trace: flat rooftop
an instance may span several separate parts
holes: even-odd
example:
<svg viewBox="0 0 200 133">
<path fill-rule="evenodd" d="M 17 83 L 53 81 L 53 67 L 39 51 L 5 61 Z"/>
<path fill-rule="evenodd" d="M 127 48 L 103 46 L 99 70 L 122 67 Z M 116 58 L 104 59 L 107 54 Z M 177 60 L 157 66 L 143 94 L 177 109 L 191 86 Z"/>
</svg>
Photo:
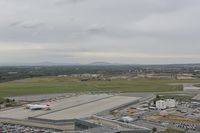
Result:
<svg viewBox="0 0 200 133">
<path fill-rule="evenodd" d="M 115 131 L 134 131 L 132 130 L 136 131 L 135 130 L 139 131 L 140 129 L 140 131 L 143 130 L 149 131 L 149 129 L 141 126 L 134 125 L 134 124 L 119 122 L 120 121 L 110 120 L 102 117 L 96 116 L 95 115 L 87 119 L 82 120 L 84 123 L 84 121 L 98 125 L 104 129 L 111 129 Z M 97 129 L 99 129 L 98 127 Z"/>
<path fill-rule="evenodd" d="M 25 106 L 18 107 L 3 111 L 0 111 L 0 118 L 4 118 L 17 119 L 22 120 L 27 119 L 30 117 L 38 118 L 55 120 L 72 119 L 76 119 L 81 118 L 88 117 L 92 115 L 112 108 L 117 107 L 124 104 L 138 100 L 141 97 L 134 97 L 124 96 L 105 94 L 82 94 L 78 95 L 74 95 L 70 97 L 66 97 L 61 99 L 54 100 L 49 102 L 48 101 L 39 103 L 40 104 L 50 104 L 50 106 L 51 110 L 40 110 L 34 111 L 27 109 L 25 109 Z"/>
<path fill-rule="evenodd" d="M 121 105 L 135 101 L 139 99 L 139 97 L 135 97 L 119 96 L 114 96 L 107 98 L 92 102 L 78 106 L 77 106 L 70 108 L 55 112 L 44 115 L 38 117 L 36 118 L 47 119 L 55 120 L 72 119 L 76 119 L 88 117 L 97 113 L 100 112 L 111 109 L 115 107 L 117 107 Z"/>
<path fill-rule="evenodd" d="M 40 110 L 34 111 L 27 109 L 26 110 L 24 105 L 24 107 L 19 107 L 3 111 L 0 111 L 0 119 L 1 117 L 4 118 L 21 119 L 27 119 L 28 117 L 32 117 L 40 115 L 44 115 L 45 114 L 62 110 L 68 108 L 81 105 L 84 104 L 99 100 L 111 97 L 114 95 L 102 94 L 97 94 L 93 95 L 89 94 L 81 94 L 83 95 L 78 95 L 61 99 L 52 101 L 50 102 L 43 102 L 39 104 L 50 104 L 50 106 L 51 110 Z"/>
</svg>

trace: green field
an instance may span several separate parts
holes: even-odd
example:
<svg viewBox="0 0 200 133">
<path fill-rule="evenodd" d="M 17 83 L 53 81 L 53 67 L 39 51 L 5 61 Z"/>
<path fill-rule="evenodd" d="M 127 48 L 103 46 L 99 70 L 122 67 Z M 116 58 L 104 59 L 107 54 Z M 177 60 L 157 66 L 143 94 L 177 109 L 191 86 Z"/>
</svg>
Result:
<svg viewBox="0 0 200 133">
<path fill-rule="evenodd" d="M 196 84 L 193 86 L 200 87 L 200 84 Z"/>
<path fill-rule="evenodd" d="M 179 81 L 169 80 L 146 80 L 142 79 L 134 80 L 123 80 L 101 81 L 80 81 L 79 79 L 51 77 L 43 77 L 41 78 L 35 78 L 20 80 L 3 83 L 0 83 L 0 97 L 11 96 L 25 95 L 40 94 L 54 93 L 75 92 L 97 91 L 112 91 L 133 92 L 164 92 L 177 91 L 181 91 L 183 86 L 179 85 L 168 85 L 168 83 L 200 83 L 200 80 L 191 80 L 187 81 L 183 80 Z"/>
</svg>

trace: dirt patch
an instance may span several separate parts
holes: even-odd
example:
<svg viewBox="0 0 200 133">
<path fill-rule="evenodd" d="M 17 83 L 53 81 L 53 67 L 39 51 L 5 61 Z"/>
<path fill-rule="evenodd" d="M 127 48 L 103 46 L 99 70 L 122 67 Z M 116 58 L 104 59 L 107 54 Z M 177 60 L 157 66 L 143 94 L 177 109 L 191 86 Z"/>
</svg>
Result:
<svg viewBox="0 0 200 133">
<path fill-rule="evenodd" d="M 183 123 L 187 122 L 188 123 L 199 124 L 200 122 L 200 121 L 199 121 L 195 119 L 178 116 L 174 115 L 163 116 L 165 117 L 158 115 L 153 115 L 151 116 L 145 116 L 146 121 L 147 120 L 160 121 L 167 121 L 172 122 Z"/>
</svg>

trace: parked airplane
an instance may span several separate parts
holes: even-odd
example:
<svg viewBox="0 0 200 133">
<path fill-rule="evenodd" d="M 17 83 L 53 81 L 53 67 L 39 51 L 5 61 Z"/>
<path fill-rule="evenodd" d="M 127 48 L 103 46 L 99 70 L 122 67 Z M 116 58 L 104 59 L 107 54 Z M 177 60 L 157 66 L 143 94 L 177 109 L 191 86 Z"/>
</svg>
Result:
<svg viewBox="0 0 200 133">
<path fill-rule="evenodd" d="M 50 105 L 46 104 L 47 105 L 33 104 L 27 104 L 26 107 L 26 109 L 35 110 L 50 110 Z"/>
</svg>

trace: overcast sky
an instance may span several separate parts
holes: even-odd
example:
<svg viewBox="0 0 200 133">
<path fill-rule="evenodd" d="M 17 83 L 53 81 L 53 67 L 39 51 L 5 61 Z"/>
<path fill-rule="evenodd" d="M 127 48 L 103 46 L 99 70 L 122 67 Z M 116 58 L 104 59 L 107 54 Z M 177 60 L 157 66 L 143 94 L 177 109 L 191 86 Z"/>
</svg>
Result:
<svg viewBox="0 0 200 133">
<path fill-rule="evenodd" d="M 44 62 L 48 61 L 52 62 L 73 63 L 85 63 L 102 61 L 120 63 L 138 64 L 175 63 L 200 63 L 200 0 L 0 0 L 0 63 L 5 62 Z"/>
</svg>

